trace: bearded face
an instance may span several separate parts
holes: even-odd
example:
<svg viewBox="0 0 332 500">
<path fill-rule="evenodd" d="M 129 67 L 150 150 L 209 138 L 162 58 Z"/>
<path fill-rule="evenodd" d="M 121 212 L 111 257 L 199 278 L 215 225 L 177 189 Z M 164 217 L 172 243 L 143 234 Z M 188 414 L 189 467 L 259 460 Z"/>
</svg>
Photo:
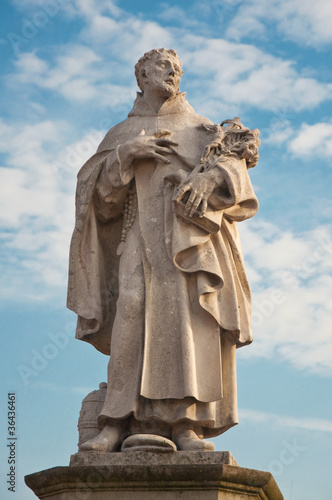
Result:
<svg viewBox="0 0 332 500">
<path fill-rule="evenodd" d="M 170 97 L 179 93 L 179 88 L 182 72 L 178 58 L 166 53 L 155 54 L 151 59 L 146 61 L 142 72 L 142 76 L 144 83 L 144 91 L 148 91 L 166 97 Z"/>
</svg>

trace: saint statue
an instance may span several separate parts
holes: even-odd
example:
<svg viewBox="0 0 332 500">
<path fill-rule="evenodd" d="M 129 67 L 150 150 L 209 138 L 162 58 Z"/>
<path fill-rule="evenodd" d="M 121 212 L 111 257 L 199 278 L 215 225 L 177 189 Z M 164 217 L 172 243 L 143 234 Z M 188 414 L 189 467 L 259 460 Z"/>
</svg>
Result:
<svg viewBox="0 0 332 500">
<path fill-rule="evenodd" d="M 109 355 L 107 393 L 98 421 L 101 433 L 82 444 L 81 450 L 110 452 L 122 449 L 170 445 L 179 450 L 214 450 L 214 444 L 204 439 L 219 435 L 237 423 L 236 348 L 251 343 L 251 294 L 245 271 L 236 223 L 254 216 L 259 206 L 247 170 L 258 162 L 258 130 L 248 130 L 237 118 L 215 125 L 208 119 L 195 113 L 179 89 L 182 72 L 181 62 L 174 50 L 156 49 L 144 54 L 134 68 L 140 92 L 127 119 L 109 130 L 94 156 L 87 161 L 78 174 L 76 201 L 76 223 L 71 245 L 68 296 L 68 307 L 78 314 L 77 338 L 89 342 L 101 352 Z"/>
</svg>

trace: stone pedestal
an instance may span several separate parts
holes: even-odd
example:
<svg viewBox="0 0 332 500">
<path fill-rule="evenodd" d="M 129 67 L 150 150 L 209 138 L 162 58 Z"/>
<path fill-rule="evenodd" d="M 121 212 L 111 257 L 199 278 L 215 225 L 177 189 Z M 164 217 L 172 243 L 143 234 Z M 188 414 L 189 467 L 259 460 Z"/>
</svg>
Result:
<svg viewBox="0 0 332 500">
<path fill-rule="evenodd" d="M 85 452 L 72 455 L 69 467 L 57 467 L 26 476 L 26 484 L 32 489 L 39 499 L 58 500 L 196 500 L 251 500 L 255 499 L 270 500 L 283 500 L 283 497 L 271 473 L 239 467 L 230 452 L 182 452 L 162 453 L 140 452 L 104 453 Z"/>
</svg>

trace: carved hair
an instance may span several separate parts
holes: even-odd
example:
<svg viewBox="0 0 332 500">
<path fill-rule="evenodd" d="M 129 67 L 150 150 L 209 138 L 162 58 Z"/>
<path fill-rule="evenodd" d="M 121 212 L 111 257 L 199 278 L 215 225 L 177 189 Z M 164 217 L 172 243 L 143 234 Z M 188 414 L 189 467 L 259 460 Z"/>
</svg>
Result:
<svg viewBox="0 0 332 500">
<path fill-rule="evenodd" d="M 135 74 L 138 86 L 144 93 L 144 88 L 143 90 L 144 85 L 142 79 L 141 70 L 143 69 L 146 62 L 147 61 L 153 58 L 155 55 L 165 53 L 177 58 L 178 59 L 180 68 L 182 67 L 182 64 L 175 50 L 171 49 L 159 48 L 161 49 L 154 49 L 150 51 L 145 53 L 138 61 L 135 66 Z"/>
</svg>

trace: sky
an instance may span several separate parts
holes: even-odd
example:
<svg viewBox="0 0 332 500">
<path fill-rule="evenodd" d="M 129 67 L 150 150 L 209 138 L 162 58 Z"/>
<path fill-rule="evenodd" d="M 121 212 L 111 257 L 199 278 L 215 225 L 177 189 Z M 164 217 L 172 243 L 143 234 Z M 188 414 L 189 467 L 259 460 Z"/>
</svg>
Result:
<svg viewBox="0 0 332 500">
<path fill-rule="evenodd" d="M 69 463 L 70 455 L 77 451 L 77 422 L 82 399 L 106 379 L 107 357 L 74 338 L 76 317 L 65 308 L 69 244 L 74 222 L 74 196 L 77 171 L 93 153 L 109 128 L 127 117 L 137 90 L 133 67 L 142 53 L 158 46 L 176 49 L 182 61 L 184 73 L 180 87 L 197 113 L 207 116 L 215 123 L 238 116 L 247 127 L 261 129 L 260 161 L 249 173 L 261 206 L 256 217 L 239 225 L 246 267 L 253 294 L 253 344 L 237 351 L 239 425 L 214 440 L 217 450 L 229 450 L 242 467 L 271 471 L 287 500 L 332 499 L 330 480 L 332 437 L 331 393 L 332 357 L 332 198 L 332 69 L 331 65 L 332 7 L 330 0 L 217 0 L 172 2 L 88 0 L 3 0 L 0 9 L 1 96 L 0 111 L 0 167 L 1 381 L 1 441 L 0 498 L 29 500 L 35 497 L 22 481 L 25 474 Z M 8 491 L 8 393 L 15 393 L 16 429 L 16 493 Z"/>
</svg>

